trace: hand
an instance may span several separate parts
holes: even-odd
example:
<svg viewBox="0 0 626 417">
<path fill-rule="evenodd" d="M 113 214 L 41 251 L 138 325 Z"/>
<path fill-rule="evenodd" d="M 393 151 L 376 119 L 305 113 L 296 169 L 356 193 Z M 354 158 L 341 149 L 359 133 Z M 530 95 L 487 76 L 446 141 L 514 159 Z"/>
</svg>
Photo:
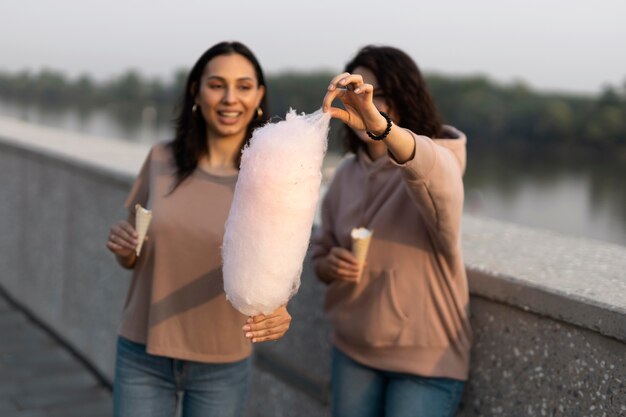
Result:
<svg viewBox="0 0 626 417">
<path fill-rule="evenodd" d="M 333 78 L 324 97 L 322 107 L 324 112 L 330 112 L 331 117 L 341 120 L 351 128 L 358 131 L 368 131 L 378 134 L 384 132 L 387 126 L 387 121 L 380 113 L 374 104 L 373 99 L 373 86 L 370 84 L 365 84 L 361 75 L 355 74 L 351 74 L 346 72 Z M 332 103 L 336 97 L 343 103 L 345 110 L 336 107 L 332 107 Z"/>
<path fill-rule="evenodd" d="M 360 274 L 360 269 L 357 260 L 351 251 L 341 247 L 333 247 L 328 254 L 322 261 L 322 271 L 324 275 L 332 280 L 341 280 L 354 282 L 358 281 Z"/>
<path fill-rule="evenodd" d="M 120 258 L 128 258 L 134 255 L 138 236 L 134 228 L 126 221 L 122 220 L 112 227 L 111 227 L 108 239 L 106 245 L 109 250 Z"/>
<path fill-rule="evenodd" d="M 283 337 L 289 328 L 291 320 L 292 319 L 285 306 L 282 306 L 267 316 L 262 314 L 249 318 L 246 325 L 241 329 L 245 332 L 245 336 L 254 343 L 277 340 Z"/>
</svg>

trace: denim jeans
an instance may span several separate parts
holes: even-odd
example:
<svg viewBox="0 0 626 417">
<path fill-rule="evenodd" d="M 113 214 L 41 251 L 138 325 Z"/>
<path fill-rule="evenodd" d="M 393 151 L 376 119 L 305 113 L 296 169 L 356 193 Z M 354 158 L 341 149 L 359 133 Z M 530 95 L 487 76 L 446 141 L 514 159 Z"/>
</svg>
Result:
<svg viewBox="0 0 626 417">
<path fill-rule="evenodd" d="M 433 378 L 393 372 L 382 371 L 368 367 L 356 362 L 336 348 L 333 348 L 332 361 L 332 417 L 453 417 L 458 409 L 464 386 L 463 381 L 446 378 Z"/>
<path fill-rule="evenodd" d="M 178 406 L 182 409 L 182 417 L 237 417 L 243 413 L 249 389 L 250 365 L 250 358 L 238 362 L 211 364 L 180 360 L 148 354 L 144 345 L 118 337 L 113 397 L 114 417 L 174 417 Z M 179 397 L 183 403 L 178 404 Z"/>
</svg>

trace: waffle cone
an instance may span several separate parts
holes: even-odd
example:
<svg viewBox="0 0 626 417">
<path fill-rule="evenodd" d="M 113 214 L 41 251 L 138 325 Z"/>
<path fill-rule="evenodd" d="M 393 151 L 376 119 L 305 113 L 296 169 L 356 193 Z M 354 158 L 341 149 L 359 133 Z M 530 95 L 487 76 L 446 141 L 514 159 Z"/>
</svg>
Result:
<svg viewBox="0 0 626 417">
<path fill-rule="evenodd" d="M 359 278 L 362 273 L 364 264 L 367 257 L 372 236 L 372 233 L 368 231 L 367 236 L 363 237 L 362 236 L 358 236 L 357 229 L 354 229 L 352 235 L 352 253 L 357 259 L 360 270 Z"/>
<path fill-rule="evenodd" d="M 365 238 L 353 238 L 352 243 L 352 251 L 358 262 L 360 267 L 362 268 L 367 256 L 371 239 L 371 235 Z"/>
<path fill-rule="evenodd" d="M 138 203 L 135 207 L 135 228 L 137 232 L 138 236 L 138 242 L 136 248 L 136 255 L 139 256 L 143 243 L 145 239 L 150 222 L 152 217 L 152 211 L 145 209 L 140 205 Z"/>
</svg>

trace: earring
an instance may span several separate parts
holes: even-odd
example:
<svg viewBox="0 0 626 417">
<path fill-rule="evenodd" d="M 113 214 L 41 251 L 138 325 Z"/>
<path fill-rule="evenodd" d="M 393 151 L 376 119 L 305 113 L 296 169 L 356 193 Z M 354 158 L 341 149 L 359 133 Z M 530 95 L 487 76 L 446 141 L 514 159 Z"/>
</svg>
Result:
<svg viewBox="0 0 626 417">
<path fill-rule="evenodd" d="M 197 111 L 197 106 L 198 108 L 197 104 L 194 104 L 192 107 L 192 112 L 195 114 Z"/>
<path fill-rule="evenodd" d="M 264 114 L 262 109 L 259 106 L 257 109 L 257 119 L 262 119 L 263 115 Z"/>
</svg>

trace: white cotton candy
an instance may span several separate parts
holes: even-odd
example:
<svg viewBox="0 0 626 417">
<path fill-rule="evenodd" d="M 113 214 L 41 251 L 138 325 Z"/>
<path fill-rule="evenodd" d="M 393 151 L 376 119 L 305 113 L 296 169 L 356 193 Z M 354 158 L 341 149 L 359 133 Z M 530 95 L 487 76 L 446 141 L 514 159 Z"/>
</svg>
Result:
<svg viewBox="0 0 626 417">
<path fill-rule="evenodd" d="M 322 161 L 326 150 L 330 116 L 320 110 L 310 115 L 298 115 L 291 109 L 284 121 L 268 124 L 254 132 L 249 145 L 243 151 L 240 171 L 228 219 L 223 244 L 223 264 L 224 287 L 227 297 L 236 309 L 246 315 L 268 314 L 287 302 L 298 291 L 303 261 L 306 254 L 320 190 Z"/>
</svg>

